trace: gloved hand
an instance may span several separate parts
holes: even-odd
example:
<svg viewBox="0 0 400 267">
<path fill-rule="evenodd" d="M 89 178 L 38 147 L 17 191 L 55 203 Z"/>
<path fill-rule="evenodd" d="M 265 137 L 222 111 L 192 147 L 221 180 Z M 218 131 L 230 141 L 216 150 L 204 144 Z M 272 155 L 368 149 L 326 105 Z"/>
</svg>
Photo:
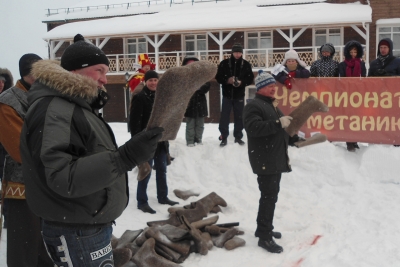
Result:
<svg viewBox="0 0 400 267">
<path fill-rule="evenodd" d="M 279 119 L 282 126 L 282 128 L 286 128 L 290 125 L 291 121 L 293 118 L 289 116 L 284 116 L 280 118 Z"/>
<path fill-rule="evenodd" d="M 234 77 L 230 77 L 229 79 L 228 77 L 227 84 L 233 84 L 234 82 Z"/>
<path fill-rule="evenodd" d="M 122 159 L 126 164 L 134 167 L 142 163 L 147 161 L 153 157 L 156 150 L 158 142 L 162 136 L 162 132 L 165 130 L 161 127 L 156 127 L 147 131 L 143 131 L 135 135 L 123 145 L 118 149 Z"/>
<path fill-rule="evenodd" d="M 237 80 L 236 83 L 234 81 L 233 86 L 235 87 L 239 87 L 241 85 L 241 81 L 239 80 Z"/>
<path fill-rule="evenodd" d="M 298 136 L 296 133 L 295 135 L 294 135 L 291 137 L 289 137 L 289 144 L 290 146 L 294 146 L 299 147 L 297 146 L 298 142 L 302 142 L 307 140 L 303 138 Z"/>
<path fill-rule="evenodd" d="M 291 79 L 288 77 L 284 82 L 285 85 L 287 89 L 292 89 Z"/>
</svg>

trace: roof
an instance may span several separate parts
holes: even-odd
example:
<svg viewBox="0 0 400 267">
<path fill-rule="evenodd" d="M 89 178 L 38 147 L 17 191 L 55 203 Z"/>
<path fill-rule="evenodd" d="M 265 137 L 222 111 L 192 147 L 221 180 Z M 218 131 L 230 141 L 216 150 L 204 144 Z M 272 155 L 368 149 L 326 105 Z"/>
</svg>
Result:
<svg viewBox="0 0 400 267">
<path fill-rule="evenodd" d="M 117 17 L 69 23 L 59 26 L 46 33 L 43 37 L 46 40 L 71 39 L 79 32 L 87 38 L 107 36 L 129 36 L 161 33 L 214 31 L 242 30 L 249 29 L 297 27 L 321 25 L 355 24 L 368 23 L 372 21 L 372 8 L 368 5 L 363 5 L 358 2 L 347 4 L 329 4 L 322 1 L 318 3 L 306 4 L 313 1 L 287 0 L 279 0 L 280 6 L 259 6 L 268 3 L 276 3 L 277 1 L 262 0 L 222 1 L 217 2 L 213 1 L 190 4 L 172 5 L 160 4 L 151 6 L 145 6 L 135 9 L 138 15 L 134 15 L 123 17 Z M 92 11 L 98 17 L 105 17 L 104 13 L 109 11 L 101 10 Z M 296 5 L 281 5 L 284 3 L 289 4 L 297 1 Z"/>
<path fill-rule="evenodd" d="M 387 24 L 391 25 L 400 24 L 400 18 L 392 18 L 390 19 L 380 19 L 376 21 L 376 25 L 389 25 Z"/>
</svg>

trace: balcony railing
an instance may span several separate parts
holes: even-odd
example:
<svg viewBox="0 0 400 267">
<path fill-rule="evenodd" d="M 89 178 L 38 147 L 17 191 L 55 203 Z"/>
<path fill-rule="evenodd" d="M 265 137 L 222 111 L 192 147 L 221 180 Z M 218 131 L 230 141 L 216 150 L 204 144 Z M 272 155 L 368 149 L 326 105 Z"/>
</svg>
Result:
<svg viewBox="0 0 400 267">
<path fill-rule="evenodd" d="M 150 60 L 157 65 L 157 70 L 160 72 L 164 72 L 170 68 L 182 65 L 183 60 L 186 55 L 193 55 L 202 60 L 206 60 L 217 65 L 221 62 L 220 61 L 229 57 L 231 53 L 230 50 L 224 50 L 222 58 L 220 56 L 220 50 L 208 50 L 206 51 L 195 51 L 191 52 L 185 51 L 163 52 L 158 52 L 158 59 L 157 61 L 155 53 L 148 53 Z M 243 56 L 252 66 L 254 71 L 261 69 L 271 70 L 275 65 L 280 63 L 284 60 L 285 52 L 289 50 L 289 48 L 272 48 L 270 49 L 244 49 Z M 128 72 L 133 72 L 135 69 L 134 65 L 137 63 L 138 54 L 113 54 L 111 55 L 107 55 L 110 61 L 110 73 L 121 74 Z M 319 58 L 319 47 L 295 47 L 300 59 L 304 61 L 309 67 L 316 60 Z M 340 63 L 344 60 L 343 51 L 344 46 L 336 46 L 336 52 L 333 58 Z M 363 59 L 365 61 L 365 52 Z"/>
</svg>

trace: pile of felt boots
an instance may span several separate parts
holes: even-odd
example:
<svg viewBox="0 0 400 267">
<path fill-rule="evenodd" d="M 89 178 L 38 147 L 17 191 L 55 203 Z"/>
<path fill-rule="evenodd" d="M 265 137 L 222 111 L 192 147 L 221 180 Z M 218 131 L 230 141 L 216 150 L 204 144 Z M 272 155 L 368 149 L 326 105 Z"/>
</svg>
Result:
<svg viewBox="0 0 400 267">
<path fill-rule="evenodd" d="M 217 206 L 227 207 L 226 202 L 214 192 L 205 197 L 182 208 L 169 208 L 170 216 L 169 220 L 148 222 L 148 227 L 143 230 L 132 231 L 128 230 L 118 239 L 113 236 L 112 243 L 115 267 L 152 267 L 156 266 L 171 267 L 179 266 L 192 252 L 206 255 L 214 246 L 231 250 L 245 245 L 245 240 L 237 236 L 245 233 L 234 227 L 224 227 L 216 224 L 219 218 L 218 215 L 203 219 Z"/>
</svg>

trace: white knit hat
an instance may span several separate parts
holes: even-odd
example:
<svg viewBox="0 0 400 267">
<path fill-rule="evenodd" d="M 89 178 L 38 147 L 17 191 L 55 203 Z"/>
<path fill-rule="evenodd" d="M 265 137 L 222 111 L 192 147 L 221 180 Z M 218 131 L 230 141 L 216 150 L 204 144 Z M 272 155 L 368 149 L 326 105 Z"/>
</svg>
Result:
<svg viewBox="0 0 400 267">
<path fill-rule="evenodd" d="M 307 65 L 304 61 L 300 60 L 300 59 L 296 51 L 292 49 L 285 53 L 285 57 L 283 63 L 282 61 L 282 65 L 286 65 L 286 61 L 289 59 L 295 59 L 298 63 L 300 65 L 305 68 L 307 67 Z"/>
</svg>

